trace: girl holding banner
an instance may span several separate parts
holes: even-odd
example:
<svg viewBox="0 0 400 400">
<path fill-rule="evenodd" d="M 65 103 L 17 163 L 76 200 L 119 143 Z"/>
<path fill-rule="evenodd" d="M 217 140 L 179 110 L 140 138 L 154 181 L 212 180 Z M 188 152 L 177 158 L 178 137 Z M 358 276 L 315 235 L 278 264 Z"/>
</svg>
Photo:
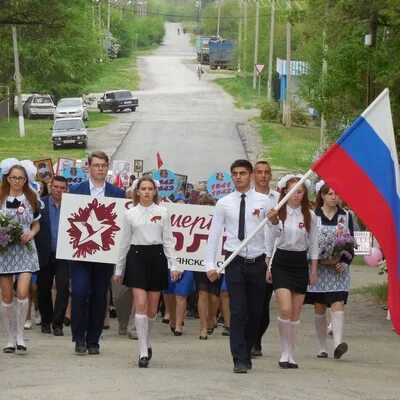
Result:
<svg viewBox="0 0 400 400">
<path fill-rule="evenodd" d="M 150 342 L 151 331 L 155 321 L 159 302 L 160 292 L 168 287 L 168 266 L 171 271 L 171 280 L 176 282 L 180 277 L 180 273 L 174 250 L 175 241 L 173 237 L 170 222 L 170 217 L 166 209 L 158 205 L 159 201 L 157 190 L 157 182 L 149 177 L 142 177 L 133 183 L 133 199 L 134 207 L 126 211 L 124 218 L 124 237 L 120 250 L 119 260 L 116 266 L 114 280 L 132 288 L 135 306 L 135 324 L 138 336 L 140 352 L 139 361 L 139 368 L 146 368 L 152 356 L 152 350 Z"/>
<path fill-rule="evenodd" d="M 299 327 L 301 310 L 309 282 L 315 284 L 317 277 L 318 249 L 318 231 L 316 218 L 310 207 L 307 190 L 307 183 L 304 183 L 290 196 L 286 204 L 277 211 L 273 209 L 268 212 L 268 217 L 271 223 L 268 224 L 267 237 L 269 244 L 267 251 L 267 263 L 271 266 L 267 274 L 267 280 L 273 284 L 278 306 L 278 329 L 282 352 L 279 362 L 280 368 L 298 368 L 298 364 L 294 361 L 293 354 Z M 299 175 L 287 175 L 277 183 L 280 190 L 280 200 L 282 200 L 290 190 L 303 177 Z M 307 252 L 309 252 L 312 266 L 310 274 L 308 268 Z M 271 263 L 269 263 L 274 245 L 276 249 Z"/>
</svg>

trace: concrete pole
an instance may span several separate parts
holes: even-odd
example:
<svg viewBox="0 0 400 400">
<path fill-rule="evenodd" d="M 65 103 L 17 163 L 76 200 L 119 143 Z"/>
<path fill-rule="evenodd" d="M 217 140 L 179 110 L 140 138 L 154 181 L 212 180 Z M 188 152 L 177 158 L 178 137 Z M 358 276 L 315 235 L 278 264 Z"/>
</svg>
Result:
<svg viewBox="0 0 400 400">
<path fill-rule="evenodd" d="M 242 18 L 243 8 L 243 4 L 241 0 L 239 0 L 240 8 L 239 26 L 238 41 L 238 49 L 239 53 L 238 62 L 238 72 L 241 72 L 241 67 L 242 49 Z"/>
<path fill-rule="evenodd" d="M 273 61 L 274 39 L 274 35 L 275 13 L 275 0 L 271 0 L 271 13 L 270 32 L 269 53 L 268 70 L 267 91 L 267 101 L 271 101 L 272 99 L 272 67 Z"/>
<path fill-rule="evenodd" d="M 244 44 L 243 59 L 243 64 L 245 70 L 246 68 L 247 59 L 246 55 L 247 37 L 247 2 L 248 1 L 244 0 L 244 36 L 243 40 Z"/>
<path fill-rule="evenodd" d="M 285 104 L 286 114 L 285 123 L 286 127 L 291 127 L 291 111 L 290 102 L 291 98 L 290 93 L 290 75 L 291 53 L 291 24 L 289 20 L 287 22 L 287 34 L 286 69 L 286 89 Z M 287 0 L 289 15 L 290 17 L 291 0 Z"/>
<path fill-rule="evenodd" d="M 327 143 L 326 138 L 326 122 L 323 112 L 321 115 L 320 140 L 320 148 L 323 149 L 325 148 Z M 322 72 L 323 78 L 327 73 L 327 69 L 328 67 L 326 58 L 327 54 L 326 33 L 325 28 L 323 31 L 323 55 Z"/>
<path fill-rule="evenodd" d="M 19 129 L 20 137 L 25 137 L 25 130 L 23 114 L 22 103 L 22 99 L 21 92 L 22 94 L 21 85 L 21 79 L 19 59 L 18 49 L 17 34 L 16 26 L 14 25 L 12 26 L 13 48 L 14 55 L 15 71 L 15 77 L 16 87 L 18 99 L 18 103 L 19 125 Z"/>
<path fill-rule="evenodd" d="M 255 35 L 254 54 L 253 76 L 253 89 L 256 89 L 256 85 L 257 75 L 256 71 L 255 64 L 257 64 L 258 58 L 258 46 L 259 26 L 259 2 L 260 1 L 256 0 L 256 18 Z"/>
<path fill-rule="evenodd" d="M 110 28 L 111 12 L 111 0 L 108 0 L 108 7 L 107 24 L 107 30 L 108 40 L 111 33 Z"/>
<path fill-rule="evenodd" d="M 218 7 L 218 12 L 217 27 L 217 37 L 221 36 L 220 35 L 220 18 L 221 4 L 219 4 Z"/>
</svg>

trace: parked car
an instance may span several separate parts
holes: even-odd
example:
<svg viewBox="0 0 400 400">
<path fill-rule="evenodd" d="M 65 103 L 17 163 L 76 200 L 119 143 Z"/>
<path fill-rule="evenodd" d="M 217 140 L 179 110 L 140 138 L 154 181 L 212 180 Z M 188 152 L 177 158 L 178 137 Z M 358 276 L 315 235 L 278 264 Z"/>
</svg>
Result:
<svg viewBox="0 0 400 400">
<path fill-rule="evenodd" d="M 43 116 L 44 117 L 53 117 L 54 113 L 55 106 L 52 99 L 50 95 L 33 94 L 29 96 L 23 104 L 23 117 L 30 119 Z"/>
<path fill-rule="evenodd" d="M 113 112 L 122 111 L 126 109 L 129 109 L 134 112 L 139 105 L 138 98 L 134 97 L 129 90 L 116 90 L 112 91 L 107 91 L 101 98 L 98 102 L 98 107 L 101 113 L 106 110 L 109 110 Z"/>
<path fill-rule="evenodd" d="M 86 127 L 82 119 L 77 117 L 71 118 L 63 118 L 55 119 L 52 129 L 51 127 L 52 135 L 53 149 L 55 150 L 60 148 L 66 145 L 77 145 L 86 148 L 88 139 Z"/>
<path fill-rule="evenodd" d="M 54 114 L 55 118 L 78 117 L 85 121 L 88 119 L 88 114 L 87 107 L 82 98 L 77 97 L 75 98 L 62 98 L 58 103 Z"/>
</svg>

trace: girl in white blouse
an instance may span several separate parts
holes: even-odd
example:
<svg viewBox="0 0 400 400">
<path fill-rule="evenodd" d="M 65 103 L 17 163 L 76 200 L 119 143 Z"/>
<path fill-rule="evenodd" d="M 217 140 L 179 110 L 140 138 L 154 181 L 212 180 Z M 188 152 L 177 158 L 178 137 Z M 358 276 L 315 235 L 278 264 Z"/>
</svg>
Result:
<svg viewBox="0 0 400 400">
<path fill-rule="evenodd" d="M 275 253 L 269 270 L 267 274 L 267 280 L 273 283 L 275 293 L 278 305 L 278 328 L 282 352 L 278 365 L 282 368 L 298 368 L 298 364 L 294 361 L 293 354 L 298 333 L 301 311 L 308 283 L 315 283 L 317 276 L 318 248 L 318 232 L 316 218 L 314 214 L 310 209 L 306 184 L 301 185 L 278 212 L 273 208 L 267 215 L 270 221 L 267 231 L 268 249 L 267 258 L 268 266 L 275 245 Z M 281 200 L 300 179 L 300 175 L 286 175 L 278 184 Z M 309 274 L 307 252 L 311 259 L 311 271 Z"/>
<path fill-rule="evenodd" d="M 156 317 L 160 294 L 161 290 L 168 288 L 168 266 L 171 271 L 171 281 L 179 280 L 180 274 L 174 250 L 175 242 L 172 233 L 169 214 L 166 209 L 158 205 L 159 200 L 156 183 L 151 177 L 143 177 L 136 181 L 133 193 L 133 199 L 134 207 L 126 211 L 124 218 L 124 236 L 120 251 L 119 259 L 115 272 L 114 280 L 132 288 L 135 306 L 135 324 L 138 336 L 140 349 L 139 368 L 146 368 L 152 356 L 152 350 L 150 342 L 150 335 Z"/>
</svg>

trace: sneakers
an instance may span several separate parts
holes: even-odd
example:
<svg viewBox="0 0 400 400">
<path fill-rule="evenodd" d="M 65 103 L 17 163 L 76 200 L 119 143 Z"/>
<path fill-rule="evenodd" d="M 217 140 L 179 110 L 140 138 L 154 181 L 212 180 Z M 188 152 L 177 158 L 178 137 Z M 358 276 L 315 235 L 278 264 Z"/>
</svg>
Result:
<svg viewBox="0 0 400 400">
<path fill-rule="evenodd" d="M 228 327 L 224 327 L 222 332 L 221 335 L 224 336 L 230 336 L 230 328 Z"/>
<path fill-rule="evenodd" d="M 26 330 L 30 330 L 32 327 L 32 321 L 30 320 L 26 320 L 25 324 L 24 325 L 24 329 Z"/>
<path fill-rule="evenodd" d="M 39 310 L 36 310 L 35 313 L 35 324 L 37 325 L 41 325 L 41 316 Z"/>
</svg>

